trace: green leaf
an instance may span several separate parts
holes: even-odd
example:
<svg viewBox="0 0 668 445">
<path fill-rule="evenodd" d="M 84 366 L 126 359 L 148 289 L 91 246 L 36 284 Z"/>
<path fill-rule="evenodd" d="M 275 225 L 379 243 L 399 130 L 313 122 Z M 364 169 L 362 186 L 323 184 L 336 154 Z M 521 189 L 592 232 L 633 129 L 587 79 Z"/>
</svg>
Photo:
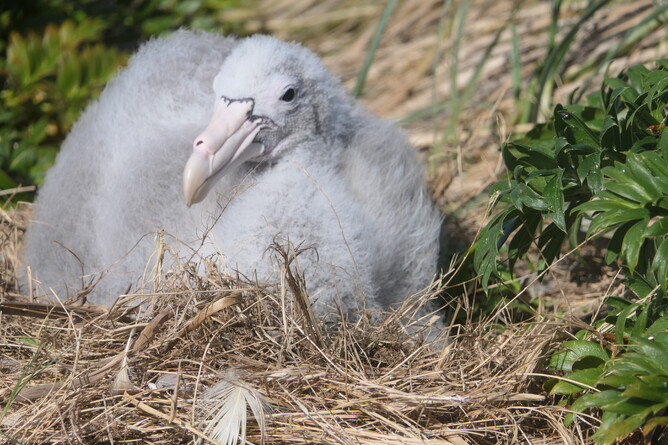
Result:
<svg viewBox="0 0 668 445">
<path fill-rule="evenodd" d="M 9 166 L 10 169 L 17 172 L 24 172 L 28 169 L 30 165 L 34 163 L 36 158 L 36 148 L 33 146 L 20 146 L 20 148 L 16 150 L 15 154 Z"/>
<path fill-rule="evenodd" d="M 647 227 L 648 219 L 644 219 L 639 221 L 629 228 L 624 238 L 622 245 L 622 257 L 625 261 L 630 271 L 633 272 L 638 264 L 640 249 L 645 240 L 644 233 Z"/>
<path fill-rule="evenodd" d="M 647 237 L 653 237 L 660 236 L 668 234 L 668 217 L 664 216 L 662 217 L 658 217 L 650 222 L 646 230 L 644 235 Z"/>
<path fill-rule="evenodd" d="M 502 148 L 502 154 L 506 165 L 508 169 L 513 170 L 518 166 L 532 167 L 538 170 L 552 170 L 558 167 L 554 154 L 551 149 L 542 147 L 539 145 L 535 146 L 531 146 L 516 142 L 505 144 Z"/>
<path fill-rule="evenodd" d="M 639 343 L 638 346 L 633 346 L 639 350 L 638 355 L 632 355 L 633 359 L 641 360 L 648 359 L 652 364 L 653 368 L 652 372 L 668 376 L 668 337 L 667 339 L 665 331 L 663 337 L 656 335 L 654 341 L 644 338 L 638 338 L 634 340 Z"/>
<path fill-rule="evenodd" d="M 652 270 L 656 273 L 659 283 L 664 291 L 668 291 L 668 237 L 665 237 L 659 245 L 652 261 Z M 668 218 L 663 218 L 664 220 L 668 220 Z"/>
<path fill-rule="evenodd" d="M 594 387 L 596 384 L 603 371 L 603 367 L 602 365 L 598 367 L 579 370 L 570 373 L 564 376 L 564 380 L 559 380 L 549 393 L 553 395 L 559 394 L 564 395 L 571 395 L 576 394 L 590 387 Z M 582 383 L 581 386 L 574 382 Z"/>
<path fill-rule="evenodd" d="M 579 360 L 586 357 L 595 357 L 607 362 L 611 356 L 600 344 L 584 340 L 571 340 L 563 343 L 562 348 L 553 354 L 550 359 L 548 367 L 555 370 L 572 371 L 575 363 Z"/>
<path fill-rule="evenodd" d="M 607 148 L 613 148 L 617 150 L 619 149 L 621 144 L 620 141 L 619 132 L 620 132 L 618 124 L 615 118 L 611 114 L 606 114 L 604 120 L 600 138 L 599 142 L 602 147 Z"/>
<path fill-rule="evenodd" d="M 596 199 L 598 200 L 589 201 L 579 205 L 574 210 L 578 212 L 605 212 L 618 210 L 637 209 L 637 205 L 628 201 L 619 199 L 615 200 L 611 199 Z"/>
<path fill-rule="evenodd" d="M 628 398 L 620 395 L 620 400 L 607 404 L 602 405 L 601 408 L 610 412 L 629 416 L 642 413 L 648 408 L 652 406 L 652 402 L 644 399 Z"/>
<path fill-rule="evenodd" d="M 13 188 L 17 186 L 16 182 L 14 182 L 6 172 L 0 169 L 0 189 L 5 190 L 3 189 L 8 189 Z"/>
<path fill-rule="evenodd" d="M 573 144 L 577 143 L 598 146 L 600 137 L 579 117 L 575 107 L 568 107 L 570 108 L 558 111 L 559 116 L 563 119 L 564 122 L 567 122 L 572 132 L 572 136 L 566 138 Z"/>
<path fill-rule="evenodd" d="M 668 416 L 657 416 L 659 417 L 654 417 L 646 421 L 643 427 L 644 432 L 647 436 L 656 428 L 660 426 L 668 426 Z"/>
<path fill-rule="evenodd" d="M 604 259 L 607 264 L 611 264 L 620 257 L 621 253 L 622 244 L 624 236 L 631 225 L 631 222 L 620 227 L 616 230 L 608 243 Z"/>
<path fill-rule="evenodd" d="M 631 276 L 626 278 L 624 282 L 629 289 L 639 298 L 645 298 L 654 293 L 655 289 L 655 285 L 649 282 L 649 280 L 642 276 L 638 276 L 637 274 L 632 274 Z"/>
<path fill-rule="evenodd" d="M 523 184 L 518 184 L 518 186 L 510 192 L 511 199 L 518 210 L 521 210 L 523 205 L 536 210 L 545 211 L 549 209 L 548 205 L 541 196 L 529 187 Z"/>
<path fill-rule="evenodd" d="M 150 35 L 156 35 L 162 33 L 168 29 L 172 29 L 178 27 L 182 22 L 182 18 L 177 17 L 173 16 L 158 16 L 145 20 L 142 24 L 142 30 L 145 34 Z"/>
<path fill-rule="evenodd" d="M 622 393 L 623 396 L 631 398 L 639 398 L 660 403 L 664 403 L 668 404 L 668 376 L 640 376 L 637 381 L 627 386 Z"/>
<path fill-rule="evenodd" d="M 640 305 L 640 312 L 635 319 L 633 328 L 630 334 L 633 337 L 638 337 L 642 335 L 647 328 L 648 320 L 650 316 L 650 311 L 652 308 L 648 305 Z"/>
<path fill-rule="evenodd" d="M 645 335 L 649 337 L 659 337 L 667 332 L 668 332 L 668 316 L 664 315 L 660 318 L 659 318 L 646 330 Z M 664 343 L 668 343 L 668 341 L 664 341 Z"/>
<path fill-rule="evenodd" d="M 611 444 L 618 439 L 626 437 L 642 426 L 646 417 L 646 414 L 642 412 L 628 417 L 615 422 L 611 422 L 610 426 L 606 428 L 602 426 L 593 437 L 595 439 L 600 439 L 607 444 Z"/>
<path fill-rule="evenodd" d="M 565 213 L 564 194 L 561 188 L 562 186 L 562 181 L 563 171 L 560 171 L 549 180 L 544 190 L 545 200 L 550 209 L 549 214 L 556 226 L 565 233 L 567 232 L 565 217 Z"/>
<path fill-rule="evenodd" d="M 632 373 L 624 372 L 610 372 L 602 375 L 599 381 L 599 386 L 604 386 L 618 388 L 624 388 L 637 382 L 638 380 Z"/>
<path fill-rule="evenodd" d="M 602 174 L 600 171 L 600 153 L 592 153 L 583 157 L 576 167 L 577 174 L 581 184 L 587 181 L 590 187 L 595 193 L 601 190 L 597 186 L 602 184 Z M 596 178 L 592 178 L 595 174 Z"/>
<path fill-rule="evenodd" d="M 651 201 L 658 199 L 662 194 L 661 188 L 653 174 L 649 169 L 645 168 L 640 160 L 639 155 L 632 153 L 630 153 L 627 158 L 627 165 L 631 175 L 634 180 L 644 191 Z"/>
<path fill-rule="evenodd" d="M 664 158 L 664 159 L 668 159 L 668 131 L 664 131 L 662 134 L 658 144 L 658 146 Z"/>
<path fill-rule="evenodd" d="M 506 240 L 502 238 L 505 234 L 511 234 L 521 222 L 521 213 L 515 210 L 498 213 L 481 232 L 479 237 L 474 246 L 474 268 L 480 276 L 481 283 L 486 293 L 490 277 L 497 273 L 498 267 L 499 246 Z"/>
<path fill-rule="evenodd" d="M 588 232 L 589 235 L 605 231 L 616 226 L 626 223 L 641 220 L 646 222 L 649 218 L 649 211 L 644 208 L 633 208 L 635 209 L 623 210 L 617 210 L 599 213 L 592 220 Z"/>
<path fill-rule="evenodd" d="M 605 390 L 598 392 L 585 394 L 576 400 L 571 406 L 571 410 L 578 412 L 582 412 L 588 408 L 600 408 L 604 406 L 617 403 L 626 399 L 616 390 Z"/>
<path fill-rule="evenodd" d="M 604 188 L 609 191 L 629 200 L 643 205 L 651 202 L 652 200 L 651 196 L 646 193 L 639 185 L 632 180 L 628 180 L 623 182 L 608 181 L 604 183 Z M 606 173 L 605 169 L 603 174 L 610 173 L 609 169 Z"/>
<path fill-rule="evenodd" d="M 650 171 L 654 179 L 661 190 L 665 190 L 668 182 L 668 163 L 666 160 L 668 157 L 663 156 L 660 152 L 650 151 L 646 151 L 638 155 L 638 161 L 646 168 Z M 665 130 L 663 134 L 667 134 Z"/>
<path fill-rule="evenodd" d="M 618 345 L 624 344 L 624 337 L 626 333 L 626 324 L 630 314 L 637 309 L 638 305 L 636 304 L 631 304 L 622 310 L 621 310 L 617 317 L 617 320 L 615 324 L 615 334 L 616 338 L 615 340 Z"/>
<path fill-rule="evenodd" d="M 542 217 L 540 212 L 533 210 L 529 210 L 524 213 L 522 223 L 516 232 L 508 246 L 509 267 L 512 270 L 516 261 L 520 259 L 527 252 L 531 246 L 537 229 L 542 221 Z"/>
<path fill-rule="evenodd" d="M 540 268 L 542 270 L 550 264 L 558 256 L 561 251 L 561 248 L 566 237 L 566 233 L 557 228 L 555 224 L 551 222 L 543 231 L 540 235 L 538 242 L 538 246 L 541 250 L 541 260 L 543 260 L 547 263 Z"/>
</svg>

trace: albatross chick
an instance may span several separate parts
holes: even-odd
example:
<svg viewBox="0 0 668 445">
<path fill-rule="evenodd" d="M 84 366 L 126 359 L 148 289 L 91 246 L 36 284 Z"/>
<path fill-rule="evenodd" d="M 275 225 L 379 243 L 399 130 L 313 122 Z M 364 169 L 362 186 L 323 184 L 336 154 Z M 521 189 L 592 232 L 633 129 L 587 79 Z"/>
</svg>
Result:
<svg viewBox="0 0 668 445">
<path fill-rule="evenodd" d="M 32 268 L 33 283 L 22 282 L 50 295 L 50 289 L 61 297 L 81 289 L 83 277 L 107 271 L 88 299 L 98 304 L 110 304 L 131 285 L 141 289 L 141 280 L 154 253 L 156 231 L 163 230 L 179 256 L 211 258 L 221 270 L 236 271 L 264 282 L 279 279 L 280 267 L 267 249 L 278 239 L 306 248 L 297 259 L 316 313 L 329 313 L 336 304 L 353 313 L 361 307 L 384 309 L 429 284 L 436 271 L 440 217 L 426 190 L 423 166 L 402 130 L 364 110 L 326 69 L 315 54 L 301 46 L 261 35 L 238 40 L 205 33 L 183 31 L 146 43 L 75 124 L 38 194 L 34 216 L 25 239 L 24 263 Z"/>
</svg>

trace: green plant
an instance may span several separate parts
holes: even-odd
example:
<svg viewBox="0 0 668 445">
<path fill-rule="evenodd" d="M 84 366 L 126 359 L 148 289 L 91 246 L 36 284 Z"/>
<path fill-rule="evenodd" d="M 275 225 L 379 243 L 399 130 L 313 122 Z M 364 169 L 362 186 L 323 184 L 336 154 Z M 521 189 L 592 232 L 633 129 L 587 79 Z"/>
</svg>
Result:
<svg viewBox="0 0 668 445">
<path fill-rule="evenodd" d="M 115 72 L 123 59 L 119 52 L 98 43 L 104 24 L 100 21 L 92 20 L 82 24 L 66 21 L 59 26 L 48 25 L 41 34 L 31 32 L 26 35 L 15 33 L 10 34 L 5 60 L 0 61 L 0 74 L 4 79 L 5 87 L 0 94 L 0 188 L 10 188 L 20 184 L 39 184 L 58 151 L 60 143 L 87 102 L 99 93 L 106 82 Z"/>
<path fill-rule="evenodd" d="M 499 210 L 482 230 L 475 248 L 474 265 L 481 278 L 482 285 L 486 288 L 492 275 L 498 272 L 499 249 L 505 245 L 509 269 L 535 245 L 541 253 L 536 265 L 540 272 L 553 262 L 561 252 L 563 243 L 568 239 L 572 247 L 576 246 L 584 221 L 589 225 L 588 239 L 607 237 L 607 261 L 620 260 L 632 288 L 642 298 L 657 286 L 665 293 L 668 244 L 668 133 L 652 134 L 661 124 L 668 99 L 668 61 L 658 61 L 659 69 L 650 71 L 642 67 L 633 67 L 623 77 L 606 79 L 602 92 L 588 96 L 585 105 L 555 106 L 553 121 L 538 125 L 523 138 L 502 146 L 503 159 L 509 171 L 508 177 L 496 184 L 492 190 L 495 197 L 492 207 Z"/>
<path fill-rule="evenodd" d="M 77 8 L 92 17 L 103 17 L 107 25 L 105 32 L 105 41 L 109 43 L 130 44 L 135 45 L 138 41 L 183 27 L 241 35 L 247 34 L 242 21 L 225 19 L 225 12 L 234 8 L 238 9 L 244 4 L 239 0 L 119 0 L 105 2 L 91 2 L 82 0 L 76 2 Z"/>
<path fill-rule="evenodd" d="M 638 337 L 630 337 L 628 343 L 611 359 L 612 351 L 596 342 L 583 339 L 564 342 L 563 348 L 552 355 L 549 368 L 568 372 L 564 377 L 548 382 L 551 394 L 566 395 L 575 399 L 566 418 L 566 424 L 571 424 L 578 413 L 593 407 L 602 411 L 601 425 L 593 437 L 599 443 L 610 444 L 642 427 L 642 433 L 649 442 L 655 428 L 668 425 L 668 319 L 664 316 L 653 323 Z M 578 336 L 585 335 L 583 330 Z"/>
<path fill-rule="evenodd" d="M 102 42 L 110 46 L 116 46 L 126 50 L 136 47 L 137 43 L 154 35 L 184 27 L 244 35 L 245 31 L 242 20 L 231 20 L 225 14 L 231 9 L 253 8 L 255 2 L 243 2 L 236 0 L 119 0 L 100 1 L 79 0 L 33 0 L 29 2 L 14 2 L 0 13 L 0 44 L 8 38 L 9 30 L 24 34 L 29 30 L 40 31 L 49 23 L 56 24 L 68 19 L 80 25 L 92 19 L 103 22 Z"/>
<path fill-rule="evenodd" d="M 378 24 L 376 27 L 369 49 L 362 68 L 359 73 L 354 87 L 352 91 L 353 96 L 358 97 L 361 95 L 368 72 L 376 53 L 381 39 L 397 2 L 396 0 L 389 0 L 384 9 Z"/>
<path fill-rule="evenodd" d="M 582 331 L 551 358 L 550 368 L 569 373 L 560 380 L 549 382 L 551 393 L 570 396 L 573 412 L 595 407 L 602 411 L 602 423 L 595 437 L 600 443 L 611 443 L 642 426 L 645 433 L 668 423 L 665 411 L 668 406 L 668 362 L 668 315 L 664 301 L 668 286 L 668 138 L 666 110 L 668 103 L 668 60 L 659 60 L 655 70 L 636 65 L 618 77 L 607 77 L 600 92 L 589 95 L 583 103 L 555 107 L 552 120 L 536 126 L 523 137 L 502 146 L 502 155 L 508 171 L 508 176 L 493 187 L 493 208 L 496 212 L 481 232 L 473 250 L 473 265 L 485 290 L 496 280 L 508 279 L 518 261 L 524 260 L 541 275 L 562 253 L 567 242 L 572 250 L 580 245 L 584 232 L 586 241 L 597 239 L 606 246 L 605 261 L 617 264 L 623 273 L 623 282 L 638 298 L 634 301 L 618 297 L 607 298 L 609 314 L 590 331 Z M 604 347 L 599 344 L 602 335 L 610 331 L 615 346 Z"/>
</svg>

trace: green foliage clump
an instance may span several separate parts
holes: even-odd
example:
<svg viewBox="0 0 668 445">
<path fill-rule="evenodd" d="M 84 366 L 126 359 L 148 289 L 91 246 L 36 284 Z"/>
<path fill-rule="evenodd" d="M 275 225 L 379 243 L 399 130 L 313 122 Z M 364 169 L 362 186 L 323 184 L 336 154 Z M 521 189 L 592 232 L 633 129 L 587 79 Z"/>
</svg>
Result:
<svg viewBox="0 0 668 445">
<path fill-rule="evenodd" d="M 588 238 L 609 237 L 607 261 L 621 260 L 628 277 L 638 282 L 634 287 L 644 296 L 657 285 L 666 292 L 668 212 L 668 133 L 652 134 L 661 128 L 668 96 L 668 61 L 661 61 L 656 72 L 636 66 L 620 78 L 610 78 L 605 81 L 603 92 L 588 96 L 585 105 L 555 106 L 552 121 L 537 126 L 522 139 L 505 144 L 502 148 L 504 161 L 510 173 L 507 179 L 495 185 L 495 207 L 503 207 L 482 230 L 475 252 L 474 266 L 482 276 L 482 283 L 486 288 L 492 275 L 497 273 L 499 248 L 506 244 L 510 270 L 519 258 L 524 258 L 535 240 L 540 252 L 539 271 L 553 262 L 561 252 L 563 243 L 568 239 L 574 248 L 584 222 L 588 225 Z"/>
<path fill-rule="evenodd" d="M 629 321 L 634 321 L 635 328 L 627 330 L 618 326 L 617 335 L 621 332 L 636 331 L 636 335 L 623 335 L 625 342 L 614 347 L 610 345 L 602 346 L 602 342 L 591 341 L 585 331 L 578 332 L 578 339 L 565 342 L 560 350 L 551 357 L 550 369 L 568 372 L 562 379 L 552 379 L 547 385 L 551 394 L 564 395 L 574 400 L 570 407 L 571 413 L 566 416 L 566 424 L 571 424 L 579 413 L 592 407 L 602 411 L 601 424 L 594 436 L 598 443 L 609 444 L 628 436 L 640 428 L 647 441 L 651 441 L 651 436 L 655 428 L 668 425 L 667 411 L 668 407 L 668 317 L 664 315 L 648 326 L 641 320 L 647 309 L 646 305 L 638 316 L 630 316 L 629 309 L 639 309 L 642 305 L 627 303 L 622 304 L 623 310 L 617 310 L 608 318 L 623 325 Z M 607 321 L 600 324 L 599 329 L 603 329 Z"/>
<path fill-rule="evenodd" d="M 583 104 L 557 105 L 549 122 L 538 125 L 521 139 L 507 143 L 501 149 L 509 174 L 493 188 L 495 214 L 481 232 L 474 249 L 473 264 L 484 288 L 488 290 L 490 282 L 511 273 L 519 260 L 528 260 L 539 273 L 545 270 L 563 253 L 565 243 L 576 249 L 584 232 L 586 241 L 597 239 L 606 245 L 605 261 L 620 266 L 626 287 L 635 294 L 636 301 L 611 296 L 606 301 L 610 308 L 606 319 L 598 322 L 594 333 L 611 331 L 615 347 L 603 347 L 590 331 L 579 332 L 577 340 L 566 342 L 550 363 L 553 369 L 568 372 L 564 380 L 551 382 L 551 393 L 571 396 L 573 412 L 595 407 L 602 411 L 602 423 L 595 437 L 600 443 L 610 443 L 642 427 L 646 433 L 660 425 L 668 425 L 665 413 L 668 406 L 668 313 L 664 298 L 668 290 L 668 138 L 666 110 L 668 103 L 668 60 L 660 60 L 655 71 L 636 65 L 619 77 L 606 79 L 600 92 L 589 95 Z M 536 250 L 538 259 L 532 263 L 530 257 Z M 498 262 L 502 254 L 508 261 Z"/>
<path fill-rule="evenodd" d="M 228 34 L 245 35 L 244 27 L 238 22 L 222 20 L 222 14 L 230 9 L 237 8 L 242 4 L 241 0 L 144 0 L 140 1 L 126 2 L 125 11 L 117 12 L 124 26 L 140 29 L 143 36 L 157 35 L 184 26 L 192 29 L 215 30 Z"/>
<path fill-rule="evenodd" d="M 80 25 L 92 19 L 99 21 L 103 24 L 103 33 L 101 37 L 105 44 L 127 50 L 135 48 L 139 42 L 156 35 L 183 27 L 243 35 L 245 31 L 242 21 L 229 19 L 225 14 L 231 9 L 239 9 L 243 5 L 251 9 L 253 3 L 236 0 L 115 0 L 100 1 L 79 0 L 33 0 L 29 2 L 16 2 L 8 9 L 0 13 L 0 44 L 7 39 L 7 29 L 23 33 L 29 30 L 38 32 L 44 28 L 47 23 L 59 24 L 66 20 L 71 20 Z"/>
<path fill-rule="evenodd" d="M 47 168 L 52 164 L 60 143 L 88 101 L 97 95 L 108 80 L 115 72 L 122 58 L 118 51 L 108 48 L 97 42 L 104 25 L 97 20 L 77 25 L 68 20 L 58 27 L 51 25 L 47 26 L 42 34 L 30 33 L 23 35 L 16 33 L 10 34 L 5 60 L 0 62 L 0 71 L 5 81 L 5 87 L 0 94 L 0 188 L 14 187 L 18 184 L 39 184 L 43 178 Z"/>
</svg>

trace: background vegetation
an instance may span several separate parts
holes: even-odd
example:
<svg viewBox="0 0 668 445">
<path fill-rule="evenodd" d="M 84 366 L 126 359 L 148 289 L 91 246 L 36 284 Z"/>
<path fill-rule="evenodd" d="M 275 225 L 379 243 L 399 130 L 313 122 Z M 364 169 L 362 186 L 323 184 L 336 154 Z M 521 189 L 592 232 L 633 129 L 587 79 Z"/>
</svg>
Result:
<svg viewBox="0 0 668 445">
<path fill-rule="evenodd" d="M 23 185 L 40 184 L 48 168 L 53 162 L 60 144 L 85 105 L 99 94 L 106 83 L 124 63 L 129 53 L 147 38 L 184 26 L 195 29 L 217 30 L 230 33 L 243 34 L 243 28 L 233 22 L 222 24 L 216 19 L 216 14 L 236 6 L 239 1 L 175 1 L 159 0 L 103 2 L 99 1 L 38 0 L 33 2 L 15 2 L 1 13 L 0 51 L 3 55 L 0 65 L 0 78 L 3 88 L 0 100 L 0 188 L 8 189 Z M 23 200 L 30 195 L 20 195 Z"/>
<path fill-rule="evenodd" d="M 371 109 L 388 118 L 399 119 L 428 160 L 432 193 L 448 213 L 449 254 L 457 269 L 444 293 L 450 303 L 449 316 L 461 324 L 475 320 L 493 336 L 516 323 L 560 320 L 560 345 L 548 350 L 542 390 L 554 405 L 566 407 L 562 420 L 579 440 L 612 443 L 616 440 L 663 440 L 668 419 L 668 318 L 665 300 L 668 276 L 668 133 L 664 133 L 668 91 L 665 24 L 668 6 L 658 1 L 481 1 L 456 0 L 412 2 L 311 2 L 216 0 L 175 0 L 93 1 L 41 0 L 15 3 L 0 13 L 0 189 L 12 197 L 6 205 L 34 197 L 27 186 L 40 184 L 61 143 L 84 106 L 97 95 L 140 42 L 182 26 L 240 35 L 267 31 L 284 38 L 300 40 L 323 55 L 325 61 Z"/>
<path fill-rule="evenodd" d="M 483 288 L 502 276 L 501 268 L 511 275 L 515 265 L 522 260 L 541 277 L 569 249 L 573 254 L 584 244 L 598 240 L 606 263 L 618 266 L 623 285 L 628 291 L 621 296 L 610 296 L 603 301 L 609 308 L 594 321 L 595 330 L 581 329 L 553 355 L 550 364 L 551 369 L 568 372 L 563 380 L 553 379 L 547 383 L 551 393 L 576 397 L 571 409 L 576 412 L 589 408 L 601 408 L 603 424 L 594 437 L 603 443 L 611 443 L 641 427 L 646 436 L 651 437 L 654 429 L 668 424 L 665 411 L 668 406 L 668 307 L 664 300 L 668 286 L 668 132 L 663 132 L 668 119 L 668 60 L 660 60 L 654 70 L 634 65 L 619 77 L 607 78 L 599 91 L 591 94 L 580 103 L 564 106 L 556 105 L 551 121 L 536 126 L 522 138 L 505 143 L 501 150 L 509 174 L 493 188 L 493 206 L 499 209 L 482 230 L 474 248 L 474 264 Z M 610 340 L 602 340 L 601 333 L 610 334 Z M 574 421 L 571 413 L 566 423 Z"/>
</svg>

